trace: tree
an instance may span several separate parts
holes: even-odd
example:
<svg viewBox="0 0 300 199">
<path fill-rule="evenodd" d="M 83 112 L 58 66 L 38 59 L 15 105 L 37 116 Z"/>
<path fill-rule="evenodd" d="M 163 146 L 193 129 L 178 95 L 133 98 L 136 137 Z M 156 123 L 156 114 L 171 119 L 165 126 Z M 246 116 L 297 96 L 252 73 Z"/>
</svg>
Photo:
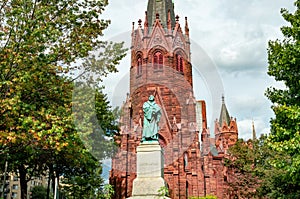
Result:
<svg viewBox="0 0 300 199">
<path fill-rule="evenodd" d="M 36 186 L 32 188 L 31 193 L 31 198 L 34 199 L 46 199 L 47 193 L 47 189 L 45 187 L 41 186 Z"/>
<path fill-rule="evenodd" d="M 268 144 L 268 137 L 262 134 L 259 139 L 255 140 L 251 140 L 245 141 L 243 139 L 239 139 L 234 146 L 231 147 L 228 151 L 228 155 L 225 160 L 225 166 L 227 166 L 229 175 L 228 182 L 227 193 L 233 197 L 238 198 L 272 198 L 277 188 L 275 184 L 276 175 L 282 171 L 272 166 L 272 162 L 279 157 L 286 158 L 289 157 L 283 157 L 282 154 L 271 149 Z M 279 180 L 277 183 L 281 183 Z"/>
<path fill-rule="evenodd" d="M 292 13 L 285 9 L 281 9 L 282 17 L 290 24 L 281 28 L 284 37 L 283 41 L 277 40 L 269 42 L 268 51 L 268 74 L 274 77 L 276 81 L 282 82 L 285 86 L 285 88 L 281 89 L 270 87 L 266 92 L 266 94 L 273 104 L 272 107 L 276 117 L 271 119 L 271 133 L 269 139 L 269 144 L 274 151 L 281 152 L 290 158 L 279 158 L 273 161 L 273 166 L 280 170 L 278 177 L 284 182 L 289 182 L 287 187 L 285 183 L 277 184 L 278 196 L 288 198 L 300 198 L 300 124 L 300 58 L 300 21 L 300 0 L 295 0 L 296 11 Z"/>
<path fill-rule="evenodd" d="M 235 198 L 253 198 L 257 197 L 257 190 L 260 186 L 262 179 L 260 178 L 262 174 L 261 175 L 262 156 L 266 154 L 264 150 L 264 146 L 257 141 L 249 140 L 246 143 L 243 139 L 239 139 L 234 146 L 231 147 L 228 151 L 228 155 L 225 160 L 225 166 L 227 166 L 229 175 L 227 180 L 228 184 L 227 193 Z"/>
<path fill-rule="evenodd" d="M 98 193 L 100 190 L 100 188 L 103 184 L 103 180 L 101 177 L 102 168 L 98 161 L 90 155 L 90 160 L 85 165 L 81 164 L 80 167 L 76 168 L 77 169 L 72 171 L 74 172 L 63 175 L 60 191 L 66 198 L 97 198 Z"/>
<path fill-rule="evenodd" d="M 27 194 L 27 181 L 34 176 L 45 175 L 44 171 L 49 169 L 51 174 L 60 175 L 62 171 L 71 171 L 79 168 L 90 161 L 88 151 L 82 143 L 74 125 L 72 113 L 72 96 L 75 80 L 82 78 L 94 83 L 107 73 L 116 71 L 115 67 L 126 54 L 121 44 L 115 44 L 101 41 L 101 37 L 110 22 L 99 18 L 108 2 L 107 0 L 90 1 L 64 0 L 43 1 L 33 0 L 6 0 L 0 2 L 0 112 L 0 155 L 10 162 L 11 171 L 19 172 L 21 188 L 21 198 L 25 199 Z M 75 78 L 72 72 L 77 70 L 82 71 L 83 74 L 98 73 L 99 77 L 79 75 Z M 90 52 L 97 49 L 101 49 L 98 57 Z M 87 64 L 78 64 L 84 62 Z"/>
</svg>

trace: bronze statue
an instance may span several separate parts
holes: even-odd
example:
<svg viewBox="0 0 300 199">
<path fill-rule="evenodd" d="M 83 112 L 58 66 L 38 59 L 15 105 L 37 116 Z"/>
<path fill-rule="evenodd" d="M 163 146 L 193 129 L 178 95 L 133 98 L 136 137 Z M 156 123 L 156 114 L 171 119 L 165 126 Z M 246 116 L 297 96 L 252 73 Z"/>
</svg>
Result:
<svg viewBox="0 0 300 199">
<path fill-rule="evenodd" d="M 158 141 L 158 136 L 159 126 L 158 124 L 160 120 L 161 116 L 161 108 L 155 103 L 153 95 L 150 95 L 149 98 L 150 99 L 143 104 L 144 120 L 143 125 L 142 142 L 145 141 Z"/>
</svg>

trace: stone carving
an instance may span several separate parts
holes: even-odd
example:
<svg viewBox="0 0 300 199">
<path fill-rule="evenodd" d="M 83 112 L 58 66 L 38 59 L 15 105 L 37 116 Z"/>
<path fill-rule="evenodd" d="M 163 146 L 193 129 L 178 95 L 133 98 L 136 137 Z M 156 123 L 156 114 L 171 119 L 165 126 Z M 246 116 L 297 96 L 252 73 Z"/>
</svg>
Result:
<svg viewBox="0 0 300 199">
<path fill-rule="evenodd" d="M 183 48 L 184 46 L 184 45 L 180 37 L 178 35 L 174 41 L 174 43 L 173 47 L 177 47 L 175 46 Z"/>
<path fill-rule="evenodd" d="M 158 124 L 160 120 L 161 116 L 161 108 L 155 103 L 153 95 L 150 95 L 149 98 L 150 99 L 143 104 L 144 120 L 143 125 L 142 142 L 147 141 L 156 141 L 158 140 L 158 136 L 159 126 Z"/>
<path fill-rule="evenodd" d="M 155 36 L 153 43 L 156 44 L 161 44 L 162 42 L 162 40 L 159 34 L 157 33 Z"/>
</svg>

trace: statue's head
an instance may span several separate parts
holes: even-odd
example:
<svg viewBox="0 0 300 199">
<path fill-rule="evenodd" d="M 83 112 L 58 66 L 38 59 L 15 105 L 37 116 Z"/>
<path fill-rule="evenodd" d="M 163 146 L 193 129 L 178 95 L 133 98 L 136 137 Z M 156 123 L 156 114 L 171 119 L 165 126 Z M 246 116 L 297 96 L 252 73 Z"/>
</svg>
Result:
<svg viewBox="0 0 300 199">
<path fill-rule="evenodd" d="M 154 99 L 155 99 L 153 95 L 150 95 L 149 97 L 149 101 L 154 101 Z"/>
</svg>

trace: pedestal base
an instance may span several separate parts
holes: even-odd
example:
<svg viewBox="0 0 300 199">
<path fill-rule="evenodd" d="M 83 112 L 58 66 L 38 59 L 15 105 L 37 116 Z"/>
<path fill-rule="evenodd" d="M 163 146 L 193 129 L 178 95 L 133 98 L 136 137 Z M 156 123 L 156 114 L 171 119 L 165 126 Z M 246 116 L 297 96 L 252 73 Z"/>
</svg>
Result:
<svg viewBox="0 0 300 199">
<path fill-rule="evenodd" d="M 165 180 L 164 182 L 163 175 L 164 171 L 163 167 L 164 165 L 163 160 L 163 152 L 158 142 L 154 142 L 148 143 L 141 143 L 137 148 L 137 176 L 135 180 L 134 178 L 133 185 L 132 197 L 129 199 L 148 199 L 168 198 L 160 195 L 159 191 L 162 187 L 166 187 Z"/>
<path fill-rule="evenodd" d="M 163 178 L 159 177 L 155 177 L 151 178 L 150 177 L 146 177 L 144 178 L 136 178 L 133 182 L 133 196 L 158 196 L 159 194 L 159 190 L 163 187 L 165 187 L 165 182 Z"/>
</svg>

